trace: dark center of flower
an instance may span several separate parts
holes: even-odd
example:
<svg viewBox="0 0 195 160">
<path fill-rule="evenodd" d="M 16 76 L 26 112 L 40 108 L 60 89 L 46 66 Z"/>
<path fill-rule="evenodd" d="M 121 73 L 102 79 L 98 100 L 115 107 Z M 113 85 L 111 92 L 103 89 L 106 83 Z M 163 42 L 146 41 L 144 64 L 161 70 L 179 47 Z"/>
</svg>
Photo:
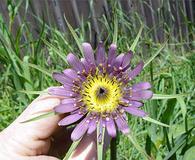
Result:
<svg viewBox="0 0 195 160">
<path fill-rule="evenodd" d="M 105 95 L 106 91 L 106 89 L 102 87 L 100 87 L 98 92 L 98 96 L 100 96 Z"/>
</svg>

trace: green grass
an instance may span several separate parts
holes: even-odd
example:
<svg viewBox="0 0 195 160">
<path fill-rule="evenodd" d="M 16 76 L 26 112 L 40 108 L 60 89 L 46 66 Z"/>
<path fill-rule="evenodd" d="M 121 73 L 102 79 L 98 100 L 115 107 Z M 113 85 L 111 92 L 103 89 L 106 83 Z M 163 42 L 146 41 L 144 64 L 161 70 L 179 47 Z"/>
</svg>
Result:
<svg viewBox="0 0 195 160">
<path fill-rule="evenodd" d="M 190 45 L 186 49 L 186 44 L 185 37 L 178 40 L 174 38 L 171 30 L 171 26 L 167 25 L 164 29 L 168 42 L 159 54 L 158 50 L 162 48 L 164 44 L 152 41 L 152 30 L 145 25 L 139 15 L 136 13 L 131 16 L 125 15 L 120 9 L 120 5 L 110 3 L 114 9 L 109 19 L 104 16 L 98 19 L 101 26 L 101 34 L 97 36 L 104 41 L 107 49 L 112 42 L 117 43 L 119 53 L 127 51 L 131 48 L 133 44 L 134 56 L 132 63 L 133 67 L 141 58 L 145 62 L 149 62 L 140 76 L 134 81 L 150 81 L 153 86 L 152 90 L 157 94 L 165 94 L 171 96 L 177 94 L 186 94 L 183 96 L 178 96 L 172 99 L 167 98 L 160 100 L 157 99 L 146 102 L 143 108 L 154 119 L 164 123 L 170 125 L 170 128 L 166 128 L 129 115 L 129 125 L 138 143 L 152 159 L 182 159 L 183 156 L 188 158 L 193 155 L 194 148 L 190 148 L 195 145 L 195 139 L 193 127 L 195 127 L 195 72 L 195 51 L 192 49 L 195 44 L 194 39 L 191 40 Z M 69 52 L 73 52 L 80 56 L 82 55 L 80 51 L 80 44 L 85 41 L 92 41 L 91 31 L 92 25 L 89 21 L 83 21 L 80 28 L 73 29 L 69 26 L 71 32 L 62 33 L 55 28 L 44 23 L 40 17 L 36 17 L 38 23 L 40 27 L 40 31 L 37 38 L 30 31 L 30 25 L 25 16 L 23 17 L 21 26 L 17 30 L 15 35 L 10 31 L 14 28 L 13 24 L 16 14 L 12 9 L 20 7 L 20 3 L 9 10 L 10 22 L 6 25 L 0 13 L 0 102 L 0 130 L 2 130 L 10 124 L 36 96 L 30 91 L 40 91 L 45 89 L 50 86 L 58 85 L 51 77 L 52 71 L 61 71 L 67 67 L 66 56 Z M 116 138 L 117 148 L 117 160 L 143 159 L 143 155 L 139 152 L 128 137 L 121 135 Z M 192 22 L 185 22 L 189 27 L 189 34 L 195 33 L 195 28 Z M 136 43 L 133 43 L 140 29 L 143 24 L 143 30 L 141 36 L 137 39 Z M 110 148 L 106 155 L 106 159 L 110 159 Z M 23 39 L 24 35 L 26 38 L 25 42 Z M 26 9 L 28 12 L 28 3 Z"/>
</svg>

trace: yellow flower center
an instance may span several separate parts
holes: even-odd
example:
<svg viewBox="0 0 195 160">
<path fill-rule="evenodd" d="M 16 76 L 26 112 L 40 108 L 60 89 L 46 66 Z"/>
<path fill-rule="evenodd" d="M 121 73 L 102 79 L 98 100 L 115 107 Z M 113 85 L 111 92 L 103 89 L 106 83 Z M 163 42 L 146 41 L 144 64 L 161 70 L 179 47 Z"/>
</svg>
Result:
<svg viewBox="0 0 195 160">
<path fill-rule="evenodd" d="M 122 95 L 121 90 L 121 83 L 117 81 L 116 77 L 111 78 L 107 75 L 96 74 L 95 76 L 91 76 L 91 75 L 88 76 L 86 81 L 83 83 L 82 88 L 83 88 L 81 92 L 82 97 L 83 101 L 86 106 L 88 111 L 96 112 L 101 113 L 109 113 L 115 110 L 118 106 L 120 99 Z"/>
</svg>

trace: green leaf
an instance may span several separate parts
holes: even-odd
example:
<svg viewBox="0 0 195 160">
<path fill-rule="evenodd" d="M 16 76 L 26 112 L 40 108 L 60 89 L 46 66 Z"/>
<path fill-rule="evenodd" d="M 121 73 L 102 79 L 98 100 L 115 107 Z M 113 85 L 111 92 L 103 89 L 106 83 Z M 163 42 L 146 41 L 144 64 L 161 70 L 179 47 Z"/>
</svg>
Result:
<svg viewBox="0 0 195 160">
<path fill-rule="evenodd" d="M 128 133 L 128 137 L 129 139 L 138 151 L 142 154 L 145 159 L 151 159 L 149 155 L 148 156 L 144 149 L 140 146 L 136 138 L 132 133 L 132 131 L 129 135 Z"/>
<path fill-rule="evenodd" d="M 64 160 L 69 160 L 70 157 L 80 142 L 82 138 L 82 136 L 79 140 L 75 141 L 74 140 L 71 146 L 63 159 Z"/>
<path fill-rule="evenodd" d="M 114 29 L 113 42 L 115 44 L 117 44 L 118 30 L 118 20 L 116 15 L 114 18 Z"/>
<path fill-rule="evenodd" d="M 39 53 L 41 48 L 40 46 L 41 46 L 42 41 L 41 41 L 43 38 L 45 31 L 45 21 L 43 21 L 41 29 L 41 33 L 40 31 L 39 36 L 36 46 L 35 44 L 35 53 Z"/>
<path fill-rule="evenodd" d="M 167 105 L 161 115 L 161 121 L 166 124 L 170 124 L 171 122 L 172 115 L 175 113 L 173 113 L 176 107 L 176 104 L 177 100 L 175 99 L 169 99 L 166 101 Z"/>
<path fill-rule="evenodd" d="M 191 132 L 194 128 L 195 127 L 192 128 L 185 133 L 180 136 L 176 139 L 176 142 L 173 148 L 172 148 L 164 159 L 165 160 L 169 160 L 176 152 L 180 148 L 186 143 L 186 139 Z"/>
<path fill-rule="evenodd" d="M 169 95 L 157 94 L 153 94 L 152 100 L 153 99 L 171 99 L 181 97 L 187 96 L 189 94 L 175 94 Z"/>
<path fill-rule="evenodd" d="M 24 62 L 22 66 L 23 70 L 23 74 L 26 80 L 27 78 L 28 82 L 29 83 L 24 83 L 25 89 L 26 90 L 33 90 L 32 84 L 31 81 L 32 78 L 30 72 L 29 66 L 25 65 L 27 64 L 29 60 L 29 56 L 24 56 L 23 60 L 25 63 Z"/>
<path fill-rule="evenodd" d="M 64 18 L 69 29 L 73 37 L 76 42 L 77 45 L 79 49 L 83 56 L 83 52 L 79 38 L 74 30 L 67 20 L 65 16 L 64 17 Z"/>
<path fill-rule="evenodd" d="M 149 135 L 150 134 L 147 134 L 145 146 L 145 150 L 148 155 L 152 155 L 151 154 L 155 157 L 156 155 L 157 149 L 154 143 Z"/>
<path fill-rule="evenodd" d="M 130 48 L 130 50 L 134 52 L 135 51 L 135 47 L 136 47 L 142 32 L 144 25 L 142 24 L 136 37 L 133 43 Z"/>
<path fill-rule="evenodd" d="M 48 93 L 48 92 L 44 90 L 45 91 L 29 91 L 25 90 L 21 90 L 17 92 L 28 94 L 40 95 L 41 94 Z"/>
<path fill-rule="evenodd" d="M 56 115 L 57 114 L 53 111 L 46 113 L 35 117 L 25 121 L 20 122 L 22 123 L 25 123 L 39 120 L 45 118 Z"/>
<path fill-rule="evenodd" d="M 187 106 L 186 105 L 183 97 L 177 97 L 177 100 L 180 105 L 182 114 L 185 121 L 185 119 L 187 111 Z"/>
<path fill-rule="evenodd" d="M 36 69 L 45 74 L 49 76 L 50 77 L 52 77 L 52 74 L 47 71 L 39 66 L 34 64 L 28 63 L 26 64 L 32 68 Z"/>
<path fill-rule="evenodd" d="M 97 126 L 97 154 L 98 160 L 103 160 L 103 151 L 104 141 L 105 131 L 105 127 L 102 127 L 102 132 L 99 130 L 101 129 L 100 126 L 100 121 Z M 101 139 L 99 143 L 99 141 L 100 137 Z"/>
<path fill-rule="evenodd" d="M 144 68 L 153 61 L 156 56 L 158 56 L 166 45 L 168 41 L 167 39 L 163 45 L 162 43 L 162 45 L 154 55 L 145 63 L 144 62 L 144 67 L 142 68 Z"/>
<path fill-rule="evenodd" d="M 186 151 L 184 155 L 183 160 L 195 160 L 195 146 L 192 147 Z"/>
<path fill-rule="evenodd" d="M 41 40 L 56 53 L 65 63 L 67 63 L 66 58 L 65 59 L 66 55 L 63 55 L 60 50 L 46 40 L 44 39 Z"/>
<path fill-rule="evenodd" d="M 143 117 L 143 119 L 152 123 L 153 123 L 166 127 L 171 127 L 168 125 L 153 119 L 151 117 L 147 116 L 148 117 Z"/>
</svg>

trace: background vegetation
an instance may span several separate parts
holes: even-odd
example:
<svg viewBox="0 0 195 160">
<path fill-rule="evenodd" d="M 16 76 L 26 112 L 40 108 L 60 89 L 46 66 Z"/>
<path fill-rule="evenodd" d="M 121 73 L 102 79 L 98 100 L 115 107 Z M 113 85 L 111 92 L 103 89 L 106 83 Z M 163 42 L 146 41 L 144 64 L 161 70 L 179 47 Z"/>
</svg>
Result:
<svg viewBox="0 0 195 160">
<path fill-rule="evenodd" d="M 195 145 L 195 134 L 194 130 L 195 124 L 195 53 L 193 49 L 195 45 L 194 37 L 195 31 L 195 24 L 187 20 L 183 23 L 188 27 L 189 31 L 187 36 L 191 37 L 190 41 L 186 42 L 185 37 L 175 38 L 171 27 L 162 21 L 164 33 L 164 43 L 154 41 L 151 32 L 156 28 L 150 28 L 145 25 L 141 17 L 136 12 L 130 17 L 121 10 L 121 6 L 117 3 L 109 3 L 113 9 L 109 18 L 105 15 L 97 19 L 101 26 L 101 33 L 96 37 L 92 37 L 92 29 L 91 22 L 87 20 L 82 22 L 80 27 L 73 29 L 69 26 L 70 32 L 60 32 L 55 26 L 51 26 L 45 23 L 43 18 L 36 17 L 39 28 L 36 36 L 30 31 L 31 25 L 24 14 L 21 24 L 13 34 L 14 23 L 20 3 L 13 5 L 12 1 L 7 1 L 7 5 L 9 12 L 9 23 L 5 23 L 4 19 L 0 13 L 0 106 L 0 130 L 2 130 L 10 124 L 25 108 L 36 96 L 33 91 L 40 91 L 45 89 L 50 86 L 58 85 L 51 77 L 52 71 L 61 71 L 67 67 L 66 56 L 69 52 L 73 52 L 81 56 L 79 44 L 85 41 L 92 42 L 95 49 L 98 39 L 104 40 L 106 48 L 112 43 L 114 39 L 118 47 L 118 53 L 128 51 L 139 31 L 141 35 L 135 49 L 134 58 L 131 65 L 135 65 L 141 58 L 145 62 L 152 60 L 145 68 L 142 74 L 135 81 L 150 81 L 153 85 L 153 93 L 171 95 L 167 98 L 174 97 L 170 100 L 163 96 L 161 100 L 152 100 L 144 104 L 144 110 L 148 112 L 151 117 L 166 124 L 170 125 L 170 128 L 165 128 L 145 121 L 139 118 L 129 116 L 129 126 L 140 144 L 152 159 L 185 159 L 187 160 L 194 159 Z M 129 140 L 128 137 L 121 135 L 116 139 L 117 147 L 117 160 L 144 159 L 140 153 Z M 109 160 L 110 154 L 109 149 L 105 157 Z M 156 52 L 165 45 L 164 49 L 158 53 Z M 26 4 L 25 13 L 29 10 Z M 182 96 L 176 96 L 176 94 L 185 94 Z M 143 27 L 143 31 L 139 30 Z"/>
</svg>

